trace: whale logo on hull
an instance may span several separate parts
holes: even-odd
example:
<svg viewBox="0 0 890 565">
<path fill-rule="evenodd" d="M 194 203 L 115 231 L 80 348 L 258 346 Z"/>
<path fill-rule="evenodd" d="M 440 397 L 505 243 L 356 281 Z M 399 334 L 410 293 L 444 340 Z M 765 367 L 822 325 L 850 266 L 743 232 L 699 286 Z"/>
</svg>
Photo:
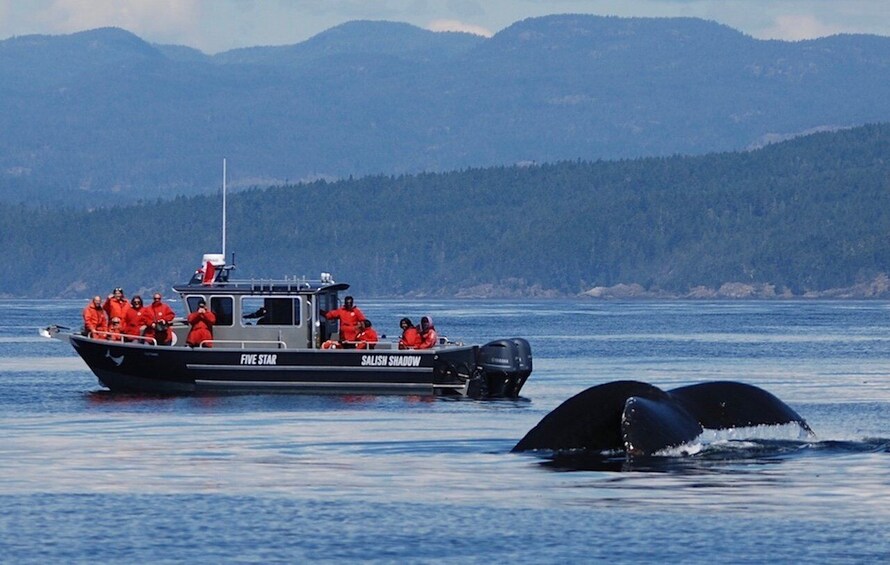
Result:
<svg viewBox="0 0 890 565">
<path fill-rule="evenodd" d="M 116 365 L 116 366 L 120 366 L 123 362 L 124 360 L 124 356 L 122 355 L 116 357 L 111 355 L 110 350 L 107 350 L 106 355 L 106 357 L 112 360 Z"/>
</svg>

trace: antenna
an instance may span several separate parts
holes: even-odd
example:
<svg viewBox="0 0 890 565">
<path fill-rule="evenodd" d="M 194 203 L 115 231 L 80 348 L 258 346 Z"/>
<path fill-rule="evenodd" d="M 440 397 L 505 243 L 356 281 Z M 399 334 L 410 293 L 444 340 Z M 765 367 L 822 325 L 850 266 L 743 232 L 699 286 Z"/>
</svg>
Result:
<svg viewBox="0 0 890 565">
<path fill-rule="evenodd" d="M 223 178 L 222 187 L 222 255 L 224 259 L 226 255 L 226 160 L 224 157 L 223 159 L 222 180 Z"/>
</svg>

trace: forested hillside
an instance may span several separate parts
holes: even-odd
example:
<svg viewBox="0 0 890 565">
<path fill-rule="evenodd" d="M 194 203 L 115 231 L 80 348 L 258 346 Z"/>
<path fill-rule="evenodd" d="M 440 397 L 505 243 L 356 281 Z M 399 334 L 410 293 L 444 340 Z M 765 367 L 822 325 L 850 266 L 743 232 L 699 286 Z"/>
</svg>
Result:
<svg viewBox="0 0 890 565">
<path fill-rule="evenodd" d="M 0 200 L 62 202 L 83 207 L 205 192 L 217 184 L 219 159 L 226 156 L 239 167 L 231 185 L 272 184 L 375 174 L 398 175 L 535 162 L 611 159 L 738 150 L 800 133 L 890 121 L 890 38 L 859 35 L 837 36 L 802 42 L 760 41 L 717 23 L 687 18 L 625 18 L 561 15 L 519 21 L 488 39 L 459 33 L 437 33 L 394 22 L 354 22 L 333 28 L 295 46 L 245 48 L 212 56 L 184 47 L 152 45 L 122 29 L 100 29 L 64 36 L 22 36 L 0 42 Z"/>
<path fill-rule="evenodd" d="M 493 168 L 411 176 L 382 176 L 250 190 L 229 196 L 228 251 L 235 251 L 238 277 L 316 276 L 330 270 L 337 280 L 351 283 L 356 294 L 384 296 L 420 294 L 443 296 L 576 294 L 596 286 L 638 284 L 648 291 L 684 295 L 700 286 L 716 289 L 728 281 L 775 285 L 777 293 L 794 295 L 854 285 L 889 271 L 890 252 L 890 125 L 874 125 L 838 132 L 817 134 L 753 151 L 690 157 L 650 158 L 610 162 L 571 161 L 537 166 Z M 53 206 L 0 205 L 0 221 L 4 227 L 0 257 L 9 274 L 0 279 L 0 294 L 17 296 L 85 296 L 121 285 L 130 290 L 167 287 L 190 276 L 204 252 L 220 252 L 220 197 L 197 196 L 87 212 Z"/>
</svg>

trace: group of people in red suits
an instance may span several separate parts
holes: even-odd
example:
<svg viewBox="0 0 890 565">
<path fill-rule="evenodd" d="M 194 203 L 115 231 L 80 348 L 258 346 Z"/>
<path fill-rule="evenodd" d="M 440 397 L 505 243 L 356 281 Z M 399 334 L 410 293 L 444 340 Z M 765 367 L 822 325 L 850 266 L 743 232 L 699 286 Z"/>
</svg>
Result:
<svg viewBox="0 0 890 565">
<path fill-rule="evenodd" d="M 105 339 L 113 341 L 139 341 L 161 345 L 171 345 L 173 335 L 170 327 L 176 315 L 171 307 L 164 303 L 160 294 L 155 292 L 151 306 L 144 305 L 141 296 L 137 295 L 127 302 L 122 288 L 116 288 L 103 302 L 100 296 L 95 296 L 83 311 L 84 329 L 85 334 L 96 339 Z M 373 349 L 380 338 L 370 322 L 355 304 L 352 296 L 346 296 L 342 307 L 329 311 L 321 310 L 320 314 L 327 319 L 338 319 L 340 324 L 340 341 L 326 341 L 323 348 L 352 347 L 359 349 Z M 429 349 L 438 345 L 438 337 L 431 318 L 424 315 L 419 328 L 414 325 L 408 317 L 399 321 L 402 332 L 399 342 L 399 349 Z M 185 343 L 192 347 L 211 347 L 213 338 L 212 328 L 216 321 L 216 317 L 203 300 L 198 303 L 198 309 L 189 315 L 187 320 L 191 328 Z"/>
<path fill-rule="evenodd" d="M 342 307 L 330 311 L 320 310 L 320 315 L 330 320 L 339 319 L 340 337 L 339 341 L 329 340 L 322 344 L 322 348 L 328 349 L 344 348 L 373 349 L 375 344 L 380 340 L 376 331 L 360 309 L 354 305 L 354 300 L 352 296 L 346 296 Z"/>
<path fill-rule="evenodd" d="M 371 323 L 359 308 L 355 306 L 353 296 L 346 296 L 342 307 L 329 311 L 321 310 L 320 314 L 328 320 L 338 319 L 340 324 L 340 342 L 329 340 L 322 345 L 326 348 L 353 347 L 360 349 L 373 348 L 378 339 L 378 334 L 373 328 Z M 436 346 L 438 342 L 438 337 L 434 326 L 430 317 L 424 315 L 421 319 L 421 328 L 415 327 L 409 318 L 403 318 L 400 322 L 402 333 L 399 342 L 399 349 L 428 349 Z"/>
<path fill-rule="evenodd" d="M 103 302 L 100 296 L 95 296 L 83 311 L 84 329 L 85 334 L 96 339 L 105 339 L 113 341 L 142 341 L 164 345 L 170 344 L 172 340 L 172 332 L 169 327 L 175 317 L 175 313 L 169 305 L 163 302 L 162 297 L 159 293 L 154 293 L 152 305 L 146 305 L 138 294 L 128 301 L 125 297 L 122 288 L 116 288 Z"/>
<path fill-rule="evenodd" d="M 438 336 L 432 321 L 432 318 L 428 316 L 421 317 L 420 327 L 415 326 L 409 318 L 402 318 L 400 322 L 402 333 L 399 343 L 399 349 L 427 349 L 435 347 L 438 343 Z"/>
</svg>

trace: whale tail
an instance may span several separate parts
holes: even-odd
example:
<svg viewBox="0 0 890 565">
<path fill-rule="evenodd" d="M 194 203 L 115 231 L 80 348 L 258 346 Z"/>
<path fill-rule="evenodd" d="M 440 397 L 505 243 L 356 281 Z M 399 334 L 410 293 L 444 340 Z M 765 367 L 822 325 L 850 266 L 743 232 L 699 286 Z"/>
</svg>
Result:
<svg viewBox="0 0 890 565">
<path fill-rule="evenodd" d="M 737 427 L 798 423 L 806 432 L 813 433 L 804 419 L 795 411 L 775 396 L 764 389 L 744 383 L 729 381 L 715 381 L 686 386 L 670 390 L 670 395 L 686 407 L 690 412 L 694 413 L 704 428 L 711 429 L 729 429 Z"/>
<path fill-rule="evenodd" d="M 594 451 L 623 451 L 629 456 L 652 454 L 660 450 L 685 444 L 699 436 L 704 429 L 726 429 L 764 425 L 776 425 L 796 422 L 807 432 L 812 433 L 805 420 L 786 404 L 770 393 L 752 385 L 728 381 L 708 382 L 665 391 L 650 384 L 637 381 L 615 381 L 592 387 L 568 399 L 547 415 L 518 442 L 511 451 L 549 450 L 562 452 L 575 450 Z"/>
</svg>

